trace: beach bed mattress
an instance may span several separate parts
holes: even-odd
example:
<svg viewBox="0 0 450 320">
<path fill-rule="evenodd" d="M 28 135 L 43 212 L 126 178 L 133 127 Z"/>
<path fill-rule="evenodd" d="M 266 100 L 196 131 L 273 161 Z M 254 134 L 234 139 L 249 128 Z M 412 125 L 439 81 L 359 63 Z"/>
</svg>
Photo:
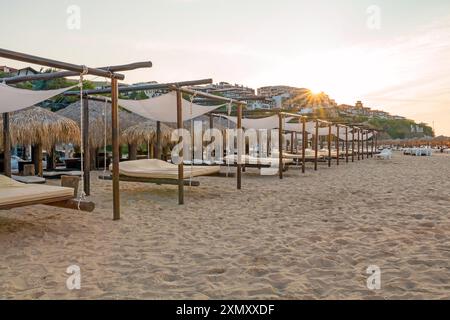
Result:
<svg viewBox="0 0 450 320">
<path fill-rule="evenodd" d="M 123 176 L 152 179 L 178 179 L 178 165 L 173 164 L 157 159 L 144 159 L 140 160 L 121 162 L 119 165 L 119 174 Z M 204 176 L 216 174 L 220 172 L 220 167 L 210 166 L 195 166 L 193 167 L 185 165 L 184 168 L 184 180 L 193 177 Z M 110 165 L 110 170 L 112 170 L 112 165 Z"/>
<path fill-rule="evenodd" d="M 58 201 L 67 200 L 73 198 L 74 194 L 74 190 L 71 188 L 43 185 L 36 185 L 24 184 L 13 180 L 0 174 L 0 207 L 16 204 L 42 201 L 42 203 L 48 203 L 53 201 L 51 200 Z"/>
<path fill-rule="evenodd" d="M 264 158 L 254 157 L 247 155 L 243 155 L 242 158 L 243 163 L 248 164 L 252 164 L 269 166 L 273 164 L 278 164 L 280 159 L 276 158 Z M 224 158 L 226 164 L 228 162 L 237 163 L 238 156 L 236 155 L 229 155 Z M 294 160 L 290 159 L 285 159 L 284 157 L 283 162 L 283 164 L 292 164 Z"/>
</svg>

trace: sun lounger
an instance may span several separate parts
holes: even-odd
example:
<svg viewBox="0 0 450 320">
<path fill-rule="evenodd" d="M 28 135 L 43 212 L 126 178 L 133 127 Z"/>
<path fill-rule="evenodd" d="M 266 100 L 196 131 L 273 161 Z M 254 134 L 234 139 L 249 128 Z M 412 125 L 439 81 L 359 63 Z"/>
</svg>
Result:
<svg viewBox="0 0 450 320">
<path fill-rule="evenodd" d="M 384 149 L 379 153 L 374 155 L 376 159 L 381 159 L 385 160 L 392 159 L 392 151 L 388 149 Z"/>
<path fill-rule="evenodd" d="M 78 209 L 85 211 L 94 211 L 94 203 L 83 201 L 78 202 L 74 197 L 74 189 L 70 188 L 44 185 L 37 185 L 21 183 L 0 174 L 0 210 L 8 210 L 14 208 L 42 204 L 73 209 Z"/>
<path fill-rule="evenodd" d="M 145 159 L 141 160 L 121 162 L 119 166 L 120 181 L 136 182 L 162 184 L 178 184 L 178 165 L 172 164 L 161 160 L 153 159 Z M 220 167 L 214 166 L 196 166 L 192 167 L 188 166 L 184 166 L 184 174 L 183 179 L 185 179 L 185 185 L 198 186 L 200 182 L 188 180 L 192 177 L 206 176 L 220 173 Z M 100 176 L 100 179 L 107 180 L 111 180 L 112 176 Z M 112 164 L 109 169 L 112 170 Z"/>
<path fill-rule="evenodd" d="M 12 178 L 13 180 L 26 184 L 45 184 L 46 180 L 47 179 L 37 176 L 21 176 L 13 175 Z"/>
</svg>

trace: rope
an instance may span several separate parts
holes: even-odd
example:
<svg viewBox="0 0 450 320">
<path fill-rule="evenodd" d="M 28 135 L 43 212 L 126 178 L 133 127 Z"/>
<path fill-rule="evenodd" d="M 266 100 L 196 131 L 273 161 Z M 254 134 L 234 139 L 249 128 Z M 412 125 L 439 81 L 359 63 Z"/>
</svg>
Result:
<svg viewBox="0 0 450 320">
<path fill-rule="evenodd" d="M 81 138 L 80 140 L 81 144 L 80 148 L 81 162 L 81 191 L 78 200 L 78 210 L 80 210 L 80 206 L 81 202 L 82 201 L 86 199 L 86 195 L 84 185 L 84 129 L 84 114 L 83 110 L 84 108 L 83 85 L 84 76 L 89 72 L 88 68 L 85 66 L 83 66 L 83 70 L 80 74 L 79 80 L 80 96 L 80 118 Z"/>
</svg>

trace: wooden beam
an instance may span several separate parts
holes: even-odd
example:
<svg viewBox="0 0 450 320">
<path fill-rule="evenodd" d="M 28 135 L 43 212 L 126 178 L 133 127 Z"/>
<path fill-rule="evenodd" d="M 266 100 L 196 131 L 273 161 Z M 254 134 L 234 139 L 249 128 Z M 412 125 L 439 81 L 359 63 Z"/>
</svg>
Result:
<svg viewBox="0 0 450 320">
<path fill-rule="evenodd" d="M 83 133 L 82 131 L 83 139 L 83 163 L 84 167 L 83 186 L 85 194 L 88 196 L 90 195 L 90 176 L 91 164 L 90 150 L 89 127 L 89 100 L 84 96 L 82 109 L 83 115 Z"/>
<path fill-rule="evenodd" d="M 3 113 L 3 136 L 4 162 L 4 175 L 11 178 L 11 141 L 10 128 L 9 113 Z"/>
<path fill-rule="evenodd" d="M 85 67 L 87 66 L 73 64 L 50 59 L 40 57 L 27 54 L 4 49 L 0 48 L 0 57 L 39 65 L 60 69 L 76 72 L 78 75 L 86 71 L 88 75 L 89 74 L 104 77 L 113 78 L 121 80 L 125 79 L 124 75 L 113 73 L 105 70 Z"/>
<path fill-rule="evenodd" d="M 29 81 L 58 79 L 67 77 L 78 76 L 79 74 L 78 72 L 68 71 L 58 71 L 56 72 L 35 74 L 23 76 L 19 76 L 1 79 L 7 84 L 12 84 Z M 95 68 L 107 71 L 112 72 L 128 71 L 143 68 L 152 68 L 152 62 L 147 61 L 145 62 L 139 62 L 122 65 L 105 67 Z"/>
<path fill-rule="evenodd" d="M 133 92 L 137 91 L 152 90 L 175 90 L 173 89 L 194 85 L 212 84 L 212 79 L 200 79 L 202 80 L 197 80 L 178 82 L 169 83 L 153 84 L 144 84 L 127 86 L 123 86 L 119 87 L 119 93 Z M 88 95 L 102 94 L 106 94 L 110 92 L 110 88 L 104 88 L 100 89 L 86 90 L 84 92 Z M 65 95 L 70 96 L 76 95 L 75 96 L 79 95 L 79 91 L 68 91 L 63 94 Z"/>
<path fill-rule="evenodd" d="M 184 149 L 182 149 L 179 156 L 181 160 L 180 164 L 178 166 L 178 201 L 179 205 L 183 205 L 184 203 L 184 165 L 183 163 Z M 177 100 L 176 111 L 177 109 L 177 127 L 180 132 L 183 128 L 182 105 L 182 94 L 180 90 L 176 90 Z M 183 137 L 179 135 L 179 139 L 178 142 L 181 143 L 183 142 Z"/>
<path fill-rule="evenodd" d="M 357 159 L 359 162 L 360 158 L 360 134 L 361 130 L 359 128 L 357 131 L 358 135 L 357 136 L 358 141 L 357 139 Z"/>
<path fill-rule="evenodd" d="M 118 103 L 118 84 L 117 79 L 111 78 L 111 97 L 112 101 L 111 105 L 112 129 L 112 144 L 113 160 L 112 158 L 113 166 L 112 174 L 113 176 L 113 220 L 120 220 L 120 183 L 119 174 L 120 156 L 119 133 L 119 126 Z"/>
</svg>

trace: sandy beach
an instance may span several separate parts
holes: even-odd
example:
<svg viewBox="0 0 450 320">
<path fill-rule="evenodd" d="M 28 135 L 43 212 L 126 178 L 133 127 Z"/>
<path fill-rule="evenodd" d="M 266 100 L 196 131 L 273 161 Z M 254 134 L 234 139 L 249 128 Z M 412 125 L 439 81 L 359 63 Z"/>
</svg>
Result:
<svg viewBox="0 0 450 320">
<path fill-rule="evenodd" d="M 243 178 L 243 191 L 237 191 L 235 178 L 201 177 L 201 187 L 186 189 L 186 205 L 178 206 L 176 186 L 159 186 L 147 184 L 121 183 L 122 221 L 112 221 L 112 182 L 97 179 L 98 173 L 93 173 L 92 199 L 97 206 L 93 214 L 41 206 L 29 207 L 0 212 L 0 299 L 7 299 L 185 299 L 450 299 L 450 155 L 435 155 L 431 157 L 411 157 L 396 153 L 393 160 L 379 161 L 371 159 L 329 168 L 323 163 L 315 173 L 310 163 L 304 176 L 299 169 L 291 168 L 281 182 L 277 177 L 262 177 L 253 169 L 248 169 Z M 381 268 L 381 290 L 371 291 L 366 286 L 366 268 L 375 264 Z M 66 268 L 77 264 L 81 269 L 81 290 L 68 290 L 66 286 Z"/>
</svg>

